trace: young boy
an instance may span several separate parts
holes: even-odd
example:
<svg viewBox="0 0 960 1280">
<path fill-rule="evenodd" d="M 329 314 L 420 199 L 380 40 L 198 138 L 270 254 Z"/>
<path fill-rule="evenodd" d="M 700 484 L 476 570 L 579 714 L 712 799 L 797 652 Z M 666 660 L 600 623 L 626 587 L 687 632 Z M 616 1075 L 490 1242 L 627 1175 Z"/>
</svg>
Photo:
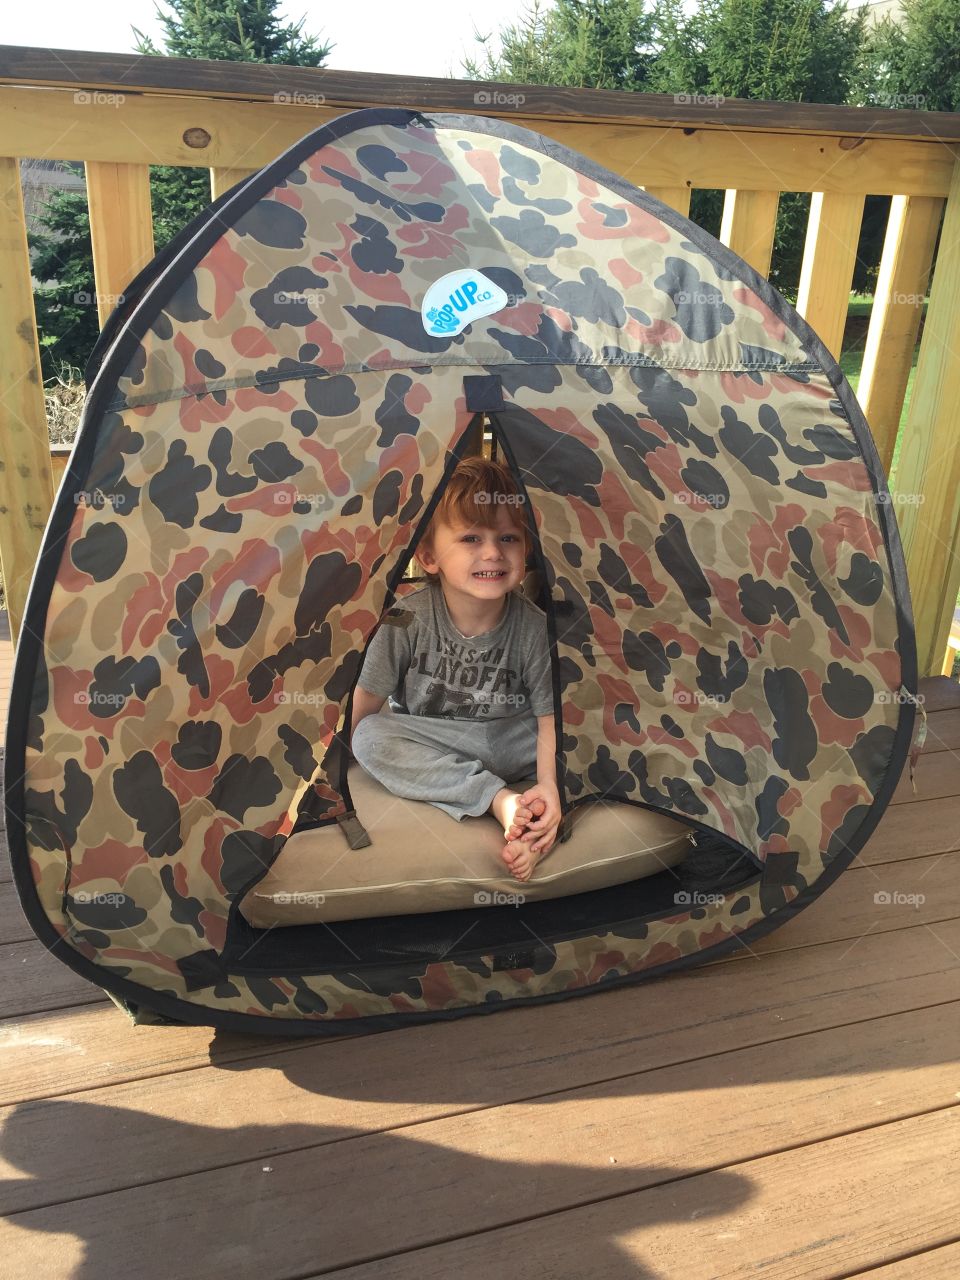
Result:
<svg viewBox="0 0 960 1280">
<path fill-rule="evenodd" d="M 529 880 L 537 863 L 554 845 L 561 815 L 556 778 L 556 746 L 551 665 L 544 612 L 516 590 L 523 579 L 528 536 L 520 505 L 523 500 L 507 468 L 482 458 L 470 458 L 458 464 L 414 555 L 430 579 L 428 585 L 399 599 L 385 616 L 370 645 L 354 692 L 351 745 L 354 756 L 366 771 L 396 795 L 429 802 L 459 820 L 492 812 L 504 829 L 503 861 L 517 881 Z M 507 784 L 536 775 L 537 783 L 520 792 Z M 389 695 L 393 716 L 376 715 Z"/>
</svg>

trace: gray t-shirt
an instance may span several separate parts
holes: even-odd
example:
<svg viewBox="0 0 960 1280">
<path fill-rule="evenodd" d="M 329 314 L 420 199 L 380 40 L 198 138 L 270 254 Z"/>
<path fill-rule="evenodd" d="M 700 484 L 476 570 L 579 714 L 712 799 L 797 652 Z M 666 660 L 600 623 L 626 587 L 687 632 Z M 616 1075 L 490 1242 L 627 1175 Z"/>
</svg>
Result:
<svg viewBox="0 0 960 1280">
<path fill-rule="evenodd" d="M 362 688 L 379 697 L 389 697 L 392 710 L 417 715 L 476 720 L 487 720 L 531 714 L 536 716 L 553 714 L 554 705 L 551 665 L 545 613 L 520 593 L 510 593 L 505 614 L 495 629 L 467 639 L 453 626 L 440 585 L 432 583 L 399 599 L 385 615 L 368 649 L 358 682 Z"/>
</svg>

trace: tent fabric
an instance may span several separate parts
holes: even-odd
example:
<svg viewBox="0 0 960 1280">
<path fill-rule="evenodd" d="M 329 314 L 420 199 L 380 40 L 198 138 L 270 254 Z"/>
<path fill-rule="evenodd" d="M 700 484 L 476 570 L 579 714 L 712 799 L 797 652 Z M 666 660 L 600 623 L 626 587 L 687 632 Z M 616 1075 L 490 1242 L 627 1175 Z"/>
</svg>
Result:
<svg viewBox="0 0 960 1280">
<path fill-rule="evenodd" d="M 222 199 L 142 276 L 97 353 L 81 431 L 44 540 L 18 649 L 8 734 L 6 791 L 14 873 L 33 927 L 63 960 L 122 999 L 186 1021 L 304 1033 L 412 1020 L 548 997 L 716 957 L 789 918 L 848 864 L 879 820 L 907 756 L 917 679 L 913 626 L 900 541 L 870 431 L 836 363 L 799 315 L 750 267 L 674 210 L 550 140 L 495 120 L 379 109 L 354 112 L 322 128 Z M 548 962 L 510 968 L 480 951 L 394 964 L 373 956 L 362 970 L 248 972 L 229 958 L 238 900 L 264 875 L 303 814 L 329 824 L 352 808 L 339 734 L 365 647 L 451 470 L 479 421 L 464 378 L 480 376 L 503 404 L 489 418 L 535 522 L 554 661 L 561 792 L 568 806 L 603 798 L 646 807 L 729 838 L 756 866 L 754 883 L 704 906 L 658 908 L 656 919 L 601 920 L 580 936 L 555 939 Z M 477 270 L 506 294 L 507 305 L 451 336 L 427 333 L 419 309 L 430 286 L 459 269 Z"/>
</svg>

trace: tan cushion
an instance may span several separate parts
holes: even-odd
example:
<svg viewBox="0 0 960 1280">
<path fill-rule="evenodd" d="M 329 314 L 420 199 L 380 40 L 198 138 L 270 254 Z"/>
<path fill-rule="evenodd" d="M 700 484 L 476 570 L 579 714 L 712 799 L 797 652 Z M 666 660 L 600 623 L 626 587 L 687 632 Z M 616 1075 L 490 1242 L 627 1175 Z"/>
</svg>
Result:
<svg viewBox="0 0 960 1280">
<path fill-rule="evenodd" d="M 353 851 L 337 824 L 292 834 L 266 876 L 246 896 L 239 909 L 250 924 L 260 927 L 459 909 L 478 905 L 511 902 L 560 897 L 634 880 L 676 864 L 689 851 L 688 826 L 671 818 L 627 804 L 588 801 L 573 811 L 571 838 L 555 845 L 525 885 L 513 880 L 498 857 L 504 845 L 502 830 L 491 816 L 456 821 L 429 803 L 396 798 L 358 766 L 351 766 L 348 777 L 355 809 L 373 844 Z"/>
</svg>

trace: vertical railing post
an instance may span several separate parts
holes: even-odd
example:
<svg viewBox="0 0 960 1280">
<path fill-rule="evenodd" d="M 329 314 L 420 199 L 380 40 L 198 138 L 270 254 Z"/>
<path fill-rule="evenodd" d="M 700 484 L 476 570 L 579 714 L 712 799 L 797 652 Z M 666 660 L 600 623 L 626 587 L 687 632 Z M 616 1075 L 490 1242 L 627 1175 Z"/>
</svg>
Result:
<svg viewBox="0 0 960 1280">
<path fill-rule="evenodd" d="M 0 556 L 12 639 L 18 639 L 28 591 L 53 499 L 48 434 L 21 185 L 18 160 L 0 156 L 0 379 Z"/>
<path fill-rule="evenodd" d="M 769 275 L 773 250 L 780 193 L 776 191 L 761 191 L 726 189 L 720 235 L 720 240 L 751 265 L 764 277 Z"/>
<path fill-rule="evenodd" d="M 840 357 L 865 197 L 863 193 L 813 192 L 799 283 L 797 308 L 836 359 Z"/>
<path fill-rule="evenodd" d="M 680 213 L 685 217 L 689 216 L 692 191 L 689 187 L 668 187 L 648 186 L 643 188 L 652 196 Z"/>
<path fill-rule="evenodd" d="M 858 385 L 858 398 L 873 434 L 882 463 L 888 472 L 892 461 L 939 226 L 944 202 L 940 197 L 893 196 Z"/>
<path fill-rule="evenodd" d="M 242 168 L 212 168 L 210 172 L 211 192 L 211 199 L 215 200 L 222 194 L 238 183 L 244 180 L 257 170 Z"/>
<path fill-rule="evenodd" d="M 905 551 L 916 628 L 919 676 L 940 675 L 960 584 L 960 307 L 956 304 L 960 293 L 960 160 L 955 167 L 948 197 L 897 475 L 895 507 Z"/>
<path fill-rule="evenodd" d="M 85 168 L 99 320 L 101 327 L 118 304 L 127 285 L 154 256 L 154 244 L 148 166 L 87 161 Z"/>
</svg>

